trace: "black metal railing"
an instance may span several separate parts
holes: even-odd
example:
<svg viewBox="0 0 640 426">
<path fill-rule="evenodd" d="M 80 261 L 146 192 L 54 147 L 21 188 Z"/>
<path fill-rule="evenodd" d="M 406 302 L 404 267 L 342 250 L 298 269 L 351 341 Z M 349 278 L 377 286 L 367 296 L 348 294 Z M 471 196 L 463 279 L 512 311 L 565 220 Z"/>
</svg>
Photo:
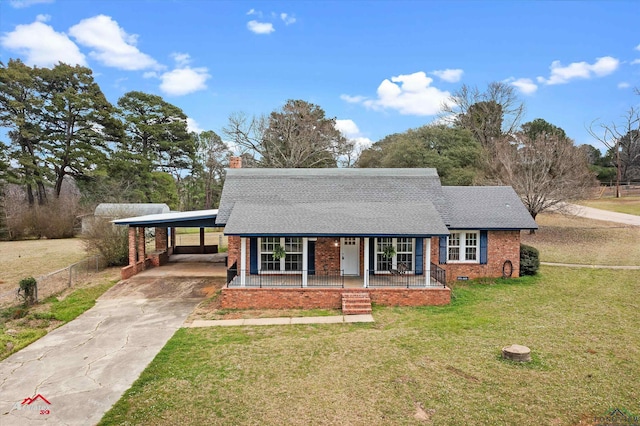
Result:
<svg viewBox="0 0 640 426">
<path fill-rule="evenodd" d="M 431 262 L 431 279 L 444 287 L 446 287 L 446 271 L 435 264 Z"/>
<path fill-rule="evenodd" d="M 250 274 L 249 271 L 245 271 L 245 280 L 244 287 L 257 288 L 303 288 L 303 271 L 297 271 L 285 274 L 271 273 Z M 307 275 L 307 288 L 344 288 L 344 278 L 341 270 L 336 271 L 327 271 L 317 272 L 313 275 Z M 241 273 L 235 276 L 228 284 L 229 287 L 241 287 Z"/>
<path fill-rule="evenodd" d="M 237 265 L 237 261 L 233 263 L 233 265 L 228 269 L 227 270 L 227 284 L 230 284 L 233 280 L 238 274 Z"/>
<path fill-rule="evenodd" d="M 428 283 L 426 275 L 420 275 L 408 274 L 381 274 L 371 275 L 369 278 L 369 288 L 376 288 L 396 287 L 408 288 L 420 288 L 431 287 L 432 283 Z"/>
</svg>

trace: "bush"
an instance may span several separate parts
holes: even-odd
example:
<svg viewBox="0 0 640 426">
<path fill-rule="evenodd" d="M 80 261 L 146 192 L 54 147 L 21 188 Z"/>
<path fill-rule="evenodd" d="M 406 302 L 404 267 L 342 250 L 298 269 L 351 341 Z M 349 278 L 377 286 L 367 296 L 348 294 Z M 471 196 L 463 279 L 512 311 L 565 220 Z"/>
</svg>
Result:
<svg viewBox="0 0 640 426">
<path fill-rule="evenodd" d="M 28 277 L 20 280 L 19 285 L 18 295 L 24 300 L 24 306 L 33 305 L 37 300 L 37 283 L 36 279 L 32 277 Z"/>
<path fill-rule="evenodd" d="M 96 218 L 86 232 L 82 236 L 85 248 L 89 254 L 101 254 L 105 259 L 107 266 L 119 266 L 126 265 L 128 261 L 128 228 L 123 226 L 116 226 L 106 219 Z"/>
<path fill-rule="evenodd" d="M 540 264 L 539 255 L 539 251 L 535 248 L 527 245 L 521 244 L 520 247 L 520 276 L 531 275 L 537 274 Z"/>
</svg>

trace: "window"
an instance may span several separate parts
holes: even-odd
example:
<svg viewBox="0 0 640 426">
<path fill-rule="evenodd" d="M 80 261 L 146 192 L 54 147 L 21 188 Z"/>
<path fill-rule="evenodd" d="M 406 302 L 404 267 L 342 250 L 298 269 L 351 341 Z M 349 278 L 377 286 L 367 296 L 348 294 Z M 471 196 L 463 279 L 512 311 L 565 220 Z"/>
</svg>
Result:
<svg viewBox="0 0 640 426">
<path fill-rule="evenodd" d="M 399 264 L 405 266 L 400 268 L 408 271 L 414 271 L 414 252 L 415 240 L 412 238 L 393 238 L 385 237 L 385 238 L 376 238 L 376 271 L 389 271 L 393 269 L 398 269 Z M 385 248 L 390 246 L 395 247 L 396 255 L 389 259 L 384 256 L 384 252 Z"/>
<path fill-rule="evenodd" d="M 302 255 L 303 247 L 302 238 L 298 237 L 266 237 L 260 239 L 260 252 L 259 256 L 260 260 L 260 270 L 265 272 L 270 271 L 276 272 L 287 271 L 302 271 Z M 285 249 L 286 254 L 284 258 L 280 259 L 274 259 L 272 254 L 278 244 Z"/>
<path fill-rule="evenodd" d="M 453 232 L 448 236 L 447 253 L 447 261 L 452 262 L 478 262 L 479 244 L 479 234 L 476 230 L 472 232 Z"/>
</svg>

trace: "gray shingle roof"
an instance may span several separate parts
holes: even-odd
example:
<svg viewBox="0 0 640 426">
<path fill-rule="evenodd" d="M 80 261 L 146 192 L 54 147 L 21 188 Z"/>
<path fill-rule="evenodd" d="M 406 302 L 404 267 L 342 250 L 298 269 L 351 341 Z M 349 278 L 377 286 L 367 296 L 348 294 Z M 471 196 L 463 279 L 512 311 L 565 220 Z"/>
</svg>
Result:
<svg viewBox="0 0 640 426">
<path fill-rule="evenodd" d="M 225 233 L 241 234 L 254 233 L 260 228 L 263 232 L 279 232 L 285 224 L 289 234 L 299 234 L 312 231 L 316 234 L 328 234 L 333 233 L 352 234 L 356 228 L 363 233 L 381 235 L 392 229 L 410 234 L 433 235 L 447 234 L 442 218 L 446 208 L 439 178 L 435 169 L 228 169 L 218 213 L 217 224 L 226 224 Z"/>
<path fill-rule="evenodd" d="M 400 235 L 413 236 L 446 235 L 449 229 L 529 229 L 537 226 L 511 187 L 442 187 L 436 169 L 228 169 L 215 224 L 225 225 L 225 233 L 232 235 L 353 235 L 367 236 Z"/>
<path fill-rule="evenodd" d="M 449 229 L 538 229 L 537 225 L 514 190 L 510 187 L 500 186 L 472 186 L 470 187 L 442 187 L 443 192 L 447 198 L 449 210 Z"/>
<path fill-rule="evenodd" d="M 336 201 L 312 203 L 293 203 L 289 204 L 271 203 L 262 203 L 258 204 L 242 201 L 238 201 L 230 218 L 225 227 L 225 235 L 264 235 L 281 236 L 285 235 L 308 236 L 330 235 L 335 236 L 393 236 L 398 235 L 418 237 L 425 237 L 433 235 L 448 235 L 449 233 L 438 212 L 431 203 L 416 203 L 404 209 L 394 202 L 366 202 Z"/>
</svg>

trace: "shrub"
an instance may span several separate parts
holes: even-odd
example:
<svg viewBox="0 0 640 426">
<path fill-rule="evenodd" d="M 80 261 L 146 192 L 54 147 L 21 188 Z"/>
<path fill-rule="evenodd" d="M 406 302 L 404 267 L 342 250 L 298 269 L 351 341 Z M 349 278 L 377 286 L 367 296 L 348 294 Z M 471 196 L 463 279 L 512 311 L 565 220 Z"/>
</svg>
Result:
<svg viewBox="0 0 640 426">
<path fill-rule="evenodd" d="M 20 280 L 18 294 L 24 301 L 25 306 L 34 304 L 37 300 L 37 283 L 36 279 L 32 277 L 28 277 Z"/>
<path fill-rule="evenodd" d="M 125 265 L 128 261 L 128 228 L 112 224 L 109 220 L 101 218 L 96 218 L 90 227 L 83 235 L 84 244 L 85 248 L 89 254 L 101 254 L 105 259 L 107 266 L 120 266 Z"/>
<path fill-rule="evenodd" d="M 535 248 L 527 245 L 521 244 L 520 247 L 520 276 L 531 275 L 535 275 L 539 268 L 540 264 L 539 255 L 539 251 Z"/>
</svg>

